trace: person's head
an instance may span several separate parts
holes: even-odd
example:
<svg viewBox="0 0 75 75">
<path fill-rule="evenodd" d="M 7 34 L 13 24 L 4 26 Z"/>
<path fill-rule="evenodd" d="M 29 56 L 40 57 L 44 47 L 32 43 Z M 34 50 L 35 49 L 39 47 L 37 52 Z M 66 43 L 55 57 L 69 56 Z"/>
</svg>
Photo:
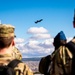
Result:
<svg viewBox="0 0 75 75">
<path fill-rule="evenodd" d="M 55 49 L 59 48 L 60 45 L 65 45 L 67 41 L 66 37 L 63 31 L 61 31 L 55 36 L 54 40 L 53 45 L 54 43 Z"/>
<path fill-rule="evenodd" d="M 14 44 L 14 36 L 15 38 L 14 30 L 15 30 L 14 26 L 12 26 L 8 24 L 0 24 L 0 49 L 7 48 L 11 45 L 14 46 L 15 42 Z"/>
</svg>

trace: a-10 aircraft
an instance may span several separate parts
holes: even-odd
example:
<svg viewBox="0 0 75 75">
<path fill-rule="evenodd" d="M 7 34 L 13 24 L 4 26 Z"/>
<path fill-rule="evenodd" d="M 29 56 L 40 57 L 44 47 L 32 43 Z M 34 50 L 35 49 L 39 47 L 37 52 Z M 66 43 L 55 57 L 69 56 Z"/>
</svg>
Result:
<svg viewBox="0 0 75 75">
<path fill-rule="evenodd" d="M 39 22 L 43 21 L 43 19 L 41 19 L 34 22 L 37 24 Z"/>
</svg>

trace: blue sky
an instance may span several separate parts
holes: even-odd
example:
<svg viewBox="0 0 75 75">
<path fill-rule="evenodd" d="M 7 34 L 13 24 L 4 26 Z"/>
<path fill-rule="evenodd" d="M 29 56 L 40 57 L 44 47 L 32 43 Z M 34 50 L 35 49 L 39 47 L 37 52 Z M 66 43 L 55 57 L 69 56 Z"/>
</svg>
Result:
<svg viewBox="0 0 75 75">
<path fill-rule="evenodd" d="M 65 33 L 66 37 L 71 38 L 75 35 L 75 28 L 74 30 L 73 25 L 72 21 L 73 23 L 74 12 L 75 4 L 75 0 L 0 0 L 0 17 L 1 23 L 5 24 L 9 24 L 14 25 L 16 29 L 15 28 L 15 33 L 17 37 L 16 40 L 16 44 L 18 45 L 15 45 L 19 48 L 23 55 L 23 57 L 31 57 L 44 56 L 50 53 L 51 53 L 54 48 L 53 49 L 52 43 L 53 38 L 58 32 L 62 30 Z M 38 19 L 42 19 L 44 20 L 36 24 L 35 23 L 36 20 L 40 20 Z"/>
</svg>

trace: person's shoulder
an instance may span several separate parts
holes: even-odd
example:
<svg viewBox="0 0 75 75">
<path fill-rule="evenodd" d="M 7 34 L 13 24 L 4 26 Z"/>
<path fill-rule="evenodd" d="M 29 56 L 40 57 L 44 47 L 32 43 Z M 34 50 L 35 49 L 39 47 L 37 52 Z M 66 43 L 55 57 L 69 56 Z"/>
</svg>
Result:
<svg viewBox="0 0 75 75">
<path fill-rule="evenodd" d="M 33 72 L 26 63 L 22 62 L 20 62 L 15 69 L 18 70 L 18 68 L 21 72 L 22 74 L 23 72 L 26 73 L 26 75 L 33 75 Z"/>
<path fill-rule="evenodd" d="M 22 73 L 24 74 L 22 75 L 33 75 L 33 73 L 31 69 L 29 68 L 27 64 L 22 61 L 17 59 L 12 59 L 14 60 L 11 60 L 8 64 L 9 67 L 14 68 L 14 70 L 18 71 L 16 70 L 18 70 Z"/>
<path fill-rule="evenodd" d="M 13 57 L 15 57 L 20 60 L 22 59 L 22 55 L 18 48 L 14 47 L 12 54 L 13 54 Z"/>
<path fill-rule="evenodd" d="M 20 53 L 21 54 L 18 48 L 14 47 L 13 52 L 18 53 Z"/>
</svg>

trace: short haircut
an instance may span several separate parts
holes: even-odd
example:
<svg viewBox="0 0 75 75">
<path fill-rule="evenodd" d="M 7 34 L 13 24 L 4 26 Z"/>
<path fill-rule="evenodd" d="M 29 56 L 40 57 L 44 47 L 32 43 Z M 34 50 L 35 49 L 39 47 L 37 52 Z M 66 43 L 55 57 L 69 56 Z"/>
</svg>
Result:
<svg viewBox="0 0 75 75">
<path fill-rule="evenodd" d="M 9 47 L 11 43 L 14 38 L 15 37 L 0 37 L 0 47 L 1 49 L 7 47 Z"/>
</svg>

